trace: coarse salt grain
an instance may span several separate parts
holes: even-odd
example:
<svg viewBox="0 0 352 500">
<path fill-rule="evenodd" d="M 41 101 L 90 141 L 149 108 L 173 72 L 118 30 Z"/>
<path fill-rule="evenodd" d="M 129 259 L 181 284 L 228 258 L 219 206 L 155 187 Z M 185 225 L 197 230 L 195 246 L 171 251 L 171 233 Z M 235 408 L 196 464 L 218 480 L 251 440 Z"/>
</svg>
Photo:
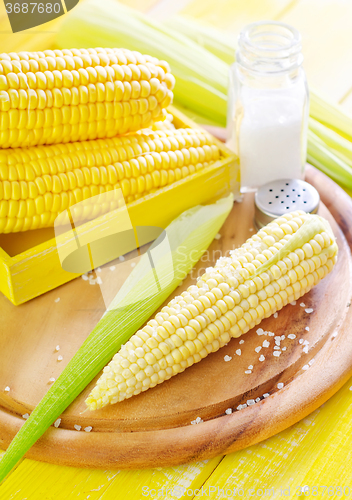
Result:
<svg viewBox="0 0 352 500">
<path fill-rule="evenodd" d="M 296 301 L 295 300 L 291 302 L 290 305 L 295 306 L 296 305 Z"/>
<path fill-rule="evenodd" d="M 268 335 L 272 337 L 273 336 L 276 334 L 273 332 L 268 332 Z"/>
<path fill-rule="evenodd" d="M 247 370 L 246 369 L 245 374 L 250 374 L 253 372 L 251 370 Z"/>
<path fill-rule="evenodd" d="M 88 426 L 84 428 L 84 431 L 87 432 L 91 432 L 92 428 L 92 426 Z"/>
<path fill-rule="evenodd" d="M 95 285 L 96 283 L 97 282 L 93 279 L 90 279 L 89 282 L 90 285 Z"/>
<path fill-rule="evenodd" d="M 103 282 L 100 276 L 98 278 L 97 276 L 96 283 L 100 285 L 103 283 Z"/>
<path fill-rule="evenodd" d="M 286 345 L 285 347 L 282 347 L 282 351 L 286 351 L 287 347 L 286 349 Z"/>
<path fill-rule="evenodd" d="M 97 273 L 98 271 L 99 273 L 103 271 L 102 270 L 99 266 L 97 269 Z"/>
<path fill-rule="evenodd" d="M 59 360 L 59 362 L 63 360 L 63 356 L 61 355 L 59 355 L 57 359 L 58 362 Z"/>
<path fill-rule="evenodd" d="M 253 399 L 249 399 L 251 400 L 247 400 L 247 404 L 248 406 L 253 405 L 255 404 L 255 400 Z"/>
<path fill-rule="evenodd" d="M 309 369 L 309 365 L 307 364 L 303 366 L 302 369 L 304 370 L 308 370 Z"/>
<path fill-rule="evenodd" d="M 278 389 L 282 389 L 284 386 L 284 384 L 282 383 L 278 383 L 277 386 Z"/>
<path fill-rule="evenodd" d="M 55 348 L 55 351 L 59 351 L 60 350 L 60 346 L 58 344 Z"/>
<path fill-rule="evenodd" d="M 52 378 L 49 378 L 49 383 L 51 383 L 55 382 L 55 378 L 54 377 L 50 377 Z"/>
<path fill-rule="evenodd" d="M 262 346 L 259 346 L 255 348 L 255 350 L 258 354 L 262 348 Z"/>
<path fill-rule="evenodd" d="M 270 394 L 268 393 L 266 393 L 262 395 L 264 396 L 262 397 L 266 398 L 270 396 Z"/>
<path fill-rule="evenodd" d="M 273 316 L 275 319 L 278 318 L 278 314 L 276 311 Z"/>
<path fill-rule="evenodd" d="M 304 340 L 303 339 L 299 339 L 299 344 L 303 344 Z"/>
<path fill-rule="evenodd" d="M 300 307 L 305 308 L 306 307 L 305 303 L 301 302 L 303 303 L 300 303 Z"/>
<path fill-rule="evenodd" d="M 259 358 L 259 362 L 260 360 L 261 362 L 265 360 L 265 356 L 263 355 L 262 354 Z"/>
<path fill-rule="evenodd" d="M 28 419 L 30 415 L 28 414 L 30 413 L 24 413 L 26 414 L 22 415 L 22 418 L 26 420 L 27 419 Z"/>
<path fill-rule="evenodd" d="M 309 345 L 309 341 L 308 340 L 304 340 L 303 343 L 303 345 Z"/>
<path fill-rule="evenodd" d="M 236 352 L 236 353 L 239 357 L 241 354 L 241 349 L 237 349 Z"/>
<path fill-rule="evenodd" d="M 263 335 L 264 334 L 264 330 L 262 328 L 258 328 L 260 329 L 257 329 L 256 333 L 259 335 Z"/>
<path fill-rule="evenodd" d="M 114 271 L 116 268 L 116 266 L 111 266 L 109 267 L 110 271 Z"/>
<path fill-rule="evenodd" d="M 273 349 L 276 350 L 281 350 L 281 347 L 277 345 L 275 345 Z"/>
<path fill-rule="evenodd" d="M 279 340 L 275 340 L 275 344 L 276 346 L 280 346 L 281 340 L 280 338 Z"/>
<path fill-rule="evenodd" d="M 247 404 L 246 403 L 242 405 L 240 404 L 236 409 L 239 411 L 247 407 Z"/>
<path fill-rule="evenodd" d="M 305 330 L 308 331 L 311 329 L 307 326 L 306 328 L 305 326 Z"/>
<path fill-rule="evenodd" d="M 76 424 L 75 423 L 74 428 L 75 430 L 80 431 L 81 430 L 81 426 Z"/>
<path fill-rule="evenodd" d="M 58 428 L 61 422 L 61 418 L 58 418 L 54 423 L 54 427 Z"/>
<path fill-rule="evenodd" d="M 304 354 L 305 353 L 308 353 L 309 347 L 307 346 L 306 345 L 303 349 Z"/>
<path fill-rule="evenodd" d="M 285 340 L 285 335 L 281 335 L 281 340 Z"/>
<path fill-rule="evenodd" d="M 222 239 L 221 238 L 221 234 L 219 233 L 215 235 L 215 239 L 218 240 Z"/>
<path fill-rule="evenodd" d="M 289 334 L 288 337 L 290 339 L 295 339 L 296 337 L 296 335 L 294 334 Z"/>
<path fill-rule="evenodd" d="M 256 398 L 255 402 L 258 403 L 260 401 L 260 397 Z"/>
<path fill-rule="evenodd" d="M 136 266 L 136 263 L 134 262 L 132 262 L 131 265 L 132 268 Z"/>
<path fill-rule="evenodd" d="M 191 421 L 191 424 L 198 424 L 204 421 L 199 417 L 198 417 L 193 421 Z"/>
<path fill-rule="evenodd" d="M 120 256 L 119 257 L 120 262 L 121 261 L 125 261 L 125 257 L 122 255 Z"/>
<path fill-rule="evenodd" d="M 61 300 L 60 299 L 58 296 L 57 300 L 56 298 L 54 302 L 57 303 Z"/>
<path fill-rule="evenodd" d="M 239 344 L 243 344 L 244 342 L 243 338 L 242 340 L 239 341 Z"/>
<path fill-rule="evenodd" d="M 250 370 L 254 369 L 253 368 L 253 365 L 249 365 L 248 368 Z"/>
<path fill-rule="evenodd" d="M 264 340 L 262 345 L 265 349 L 266 348 L 270 346 L 270 342 L 268 340 Z"/>
<path fill-rule="evenodd" d="M 232 357 L 231 357 L 227 355 L 224 356 L 224 361 L 227 362 L 232 360 Z"/>
<path fill-rule="evenodd" d="M 315 310 L 312 308 L 307 308 L 306 307 L 305 312 L 309 314 L 313 312 Z"/>
<path fill-rule="evenodd" d="M 8 386 L 6 386 L 4 390 L 5 392 L 9 392 L 10 391 L 10 387 Z"/>
<path fill-rule="evenodd" d="M 87 281 L 89 279 L 87 275 L 85 274 L 84 274 L 80 277 L 85 281 Z"/>
<path fill-rule="evenodd" d="M 232 414 L 232 410 L 233 409 L 229 408 L 225 410 L 225 414 Z"/>
<path fill-rule="evenodd" d="M 308 363 L 310 366 L 315 362 L 315 360 L 313 357 Z"/>
<path fill-rule="evenodd" d="M 273 354 L 275 357 L 279 357 L 281 353 L 281 351 L 274 351 Z"/>
</svg>

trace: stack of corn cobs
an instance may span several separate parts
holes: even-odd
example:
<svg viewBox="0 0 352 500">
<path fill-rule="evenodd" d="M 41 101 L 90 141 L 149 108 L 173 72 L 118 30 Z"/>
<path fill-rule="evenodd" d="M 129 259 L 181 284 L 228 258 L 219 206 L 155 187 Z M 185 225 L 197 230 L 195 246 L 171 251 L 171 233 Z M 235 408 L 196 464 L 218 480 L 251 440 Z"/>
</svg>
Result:
<svg viewBox="0 0 352 500">
<path fill-rule="evenodd" d="M 167 63 L 150 56 L 123 49 L 106 49 L 98 48 L 0 54 L 0 170 L 0 233 L 16 232 L 52 226 L 59 213 L 76 204 L 93 196 L 121 188 L 126 203 L 130 203 L 211 164 L 219 158 L 219 151 L 209 135 L 199 130 L 189 129 L 178 129 L 158 123 L 165 119 L 167 107 L 173 100 L 174 78 Z"/>
</svg>

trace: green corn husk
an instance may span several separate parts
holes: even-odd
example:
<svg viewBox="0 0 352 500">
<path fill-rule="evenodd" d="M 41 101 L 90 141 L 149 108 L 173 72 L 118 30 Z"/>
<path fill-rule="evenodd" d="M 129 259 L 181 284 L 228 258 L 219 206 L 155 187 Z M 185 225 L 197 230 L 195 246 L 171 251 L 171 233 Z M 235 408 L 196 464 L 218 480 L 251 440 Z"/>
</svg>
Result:
<svg viewBox="0 0 352 500">
<path fill-rule="evenodd" d="M 211 205 L 195 207 L 183 213 L 168 226 L 165 230 L 172 253 L 161 257 L 155 264 L 151 271 L 149 255 L 145 253 L 110 305 L 105 314 L 55 382 L 25 422 L 11 443 L 0 462 L 0 481 L 4 479 L 14 466 L 103 368 L 120 348 L 148 319 L 176 288 L 200 258 L 213 240 L 230 212 L 233 202 L 233 194 Z M 156 275 L 160 285 L 156 292 Z"/>
<path fill-rule="evenodd" d="M 105 0 L 101 3 L 97 0 L 86 0 L 67 15 L 62 27 L 58 34 L 57 41 L 59 47 L 75 47 L 88 48 L 97 45 L 97 40 L 102 47 L 124 47 L 154 56 L 167 61 L 170 65 L 177 82 L 174 91 L 175 101 L 199 111 L 201 115 L 208 117 L 224 126 L 226 119 L 228 65 L 220 59 L 185 36 L 120 3 L 114 0 Z"/>
<path fill-rule="evenodd" d="M 316 89 L 310 92 L 310 116 L 338 134 L 350 141 L 352 141 L 352 117 L 346 113 L 341 106 L 330 101 L 318 91 Z"/>
</svg>

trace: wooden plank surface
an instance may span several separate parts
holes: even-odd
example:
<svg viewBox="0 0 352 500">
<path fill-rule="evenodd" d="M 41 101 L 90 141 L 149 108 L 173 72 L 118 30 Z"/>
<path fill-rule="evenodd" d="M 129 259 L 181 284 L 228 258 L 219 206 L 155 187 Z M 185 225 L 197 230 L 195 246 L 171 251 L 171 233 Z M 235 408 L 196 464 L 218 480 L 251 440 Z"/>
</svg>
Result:
<svg viewBox="0 0 352 500">
<path fill-rule="evenodd" d="M 278 18 L 294 26 L 301 32 L 303 45 L 304 64 L 309 84 L 327 93 L 331 99 L 337 102 L 341 100 L 352 87 L 352 31 L 351 27 L 352 11 L 352 3 L 344 0 L 304 0 L 299 2 Z"/>
</svg>

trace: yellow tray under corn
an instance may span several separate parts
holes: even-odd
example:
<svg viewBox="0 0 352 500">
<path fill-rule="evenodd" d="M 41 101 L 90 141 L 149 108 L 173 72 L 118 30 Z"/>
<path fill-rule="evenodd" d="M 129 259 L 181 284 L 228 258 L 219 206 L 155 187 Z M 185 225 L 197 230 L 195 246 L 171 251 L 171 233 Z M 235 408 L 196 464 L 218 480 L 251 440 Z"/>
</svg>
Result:
<svg viewBox="0 0 352 500">
<path fill-rule="evenodd" d="M 54 228 L 43 229 L 18 233 L 0 235 L 0 290 L 13 304 L 18 305 L 57 287 L 73 279 L 90 270 L 89 266 L 76 273 L 64 270 L 61 264 Z M 195 205 L 202 204 L 219 199 L 232 191 L 236 196 L 239 192 L 239 167 L 237 157 L 220 142 L 216 141 L 221 153 L 221 159 L 206 169 L 202 170 L 131 203 L 127 206 L 130 219 L 133 227 L 142 226 L 152 226 L 164 228 L 179 214 Z M 79 227 L 81 232 L 89 239 L 89 235 L 95 239 L 98 227 L 108 226 L 110 218 L 114 217 L 113 211 Z M 172 107 L 168 110 L 173 116 L 173 122 L 176 128 L 186 127 L 199 128 L 194 122 Z M 60 255 L 71 253 L 74 238 L 72 230 L 60 236 Z M 111 259 L 107 258 L 94 263 L 95 267 L 106 263 Z"/>
</svg>

